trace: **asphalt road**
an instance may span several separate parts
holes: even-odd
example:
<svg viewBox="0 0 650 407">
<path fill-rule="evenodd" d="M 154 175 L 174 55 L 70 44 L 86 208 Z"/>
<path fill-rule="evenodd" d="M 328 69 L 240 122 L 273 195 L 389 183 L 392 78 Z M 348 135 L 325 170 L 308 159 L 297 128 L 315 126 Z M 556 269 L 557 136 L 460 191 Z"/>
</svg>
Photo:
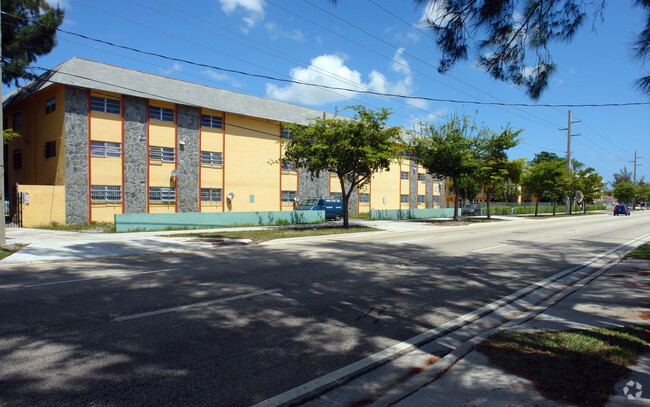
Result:
<svg viewBox="0 0 650 407">
<path fill-rule="evenodd" d="M 165 254 L 98 261 L 46 265 L 0 270 L 0 406 L 176 406 L 181 405 L 248 406 L 293 388 L 430 329 L 650 231 L 650 213 L 637 213 L 628 217 L 606 215 L 483 224 L 446 228 L 432 227 L 431 231 L 330 237 L 310 242 L 284 242 L 264 246 L 228 247 L 197 253 Z"/>
</svg>

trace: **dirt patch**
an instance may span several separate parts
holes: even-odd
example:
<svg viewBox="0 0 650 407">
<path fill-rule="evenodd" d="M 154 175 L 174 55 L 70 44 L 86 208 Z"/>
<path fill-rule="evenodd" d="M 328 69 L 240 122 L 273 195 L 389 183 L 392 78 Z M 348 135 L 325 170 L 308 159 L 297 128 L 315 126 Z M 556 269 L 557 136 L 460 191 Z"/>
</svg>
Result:
<svg viewBox="0 0 650 407">
<path fill-rule="evenodd" d="M 197 239 L 189 240 L 189 242 L 206 242 L 211 243 L 215 246 L 230 246 L 249 245 L 253 245 L 258 244 L 269 239 L 242 239 L 220 238 L 203 238 L 201 239 Z"/>
<path fill-rule="evenodd" d="M 636 286 L 650 286 L 650 283 L 648 282 L 629 282 L 628 284 Z"/>
<path fill-rule="evenodd" d="M 439 357 L 431 356 L 433 357 L 428 358 L 425 365 L 412 368 L 409 371 L 409 375 L 413 376 L 417 374 L 421 373 L 428 368 L 440 360 L 442 359 Z"/>
<path fill-rule="evenodd" d="M 433 220 L 429 221 L 421 222 L 427 224 L 441 226 L 465 226 L 470 224 L 471 222 L 456 221 L 440 220 Z"/>
</svg>

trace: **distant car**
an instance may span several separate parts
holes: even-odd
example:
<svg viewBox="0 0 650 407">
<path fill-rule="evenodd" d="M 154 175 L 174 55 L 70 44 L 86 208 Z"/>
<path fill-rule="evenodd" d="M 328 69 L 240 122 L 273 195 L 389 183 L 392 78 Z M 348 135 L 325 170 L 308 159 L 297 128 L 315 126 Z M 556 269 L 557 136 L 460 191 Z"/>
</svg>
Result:
<svg viewBox="0 0 650 407">
<path fill-rule="evenodd" d="M 481 208 L 479 205 L 473 204 L 466 204 L 461 210 L 461 215 L 464 216 L 477 216 L 481 214 Z"/>
<path fill-rule="evenodd" d="M 625 205 L 619 204 L 617 205 L 616 205 L 613 211 L 613 214 L 614 216 L 618 216 L 620 214 L 628 216 L 630 215 L 630 208 Z"/>
</svg>

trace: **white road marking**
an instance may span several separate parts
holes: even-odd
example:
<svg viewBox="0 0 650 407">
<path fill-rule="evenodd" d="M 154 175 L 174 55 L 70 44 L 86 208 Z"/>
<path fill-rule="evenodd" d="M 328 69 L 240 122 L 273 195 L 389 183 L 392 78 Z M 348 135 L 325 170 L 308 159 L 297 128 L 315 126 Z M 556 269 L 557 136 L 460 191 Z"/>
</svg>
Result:
<svg viewBox="0 0 650 407">
<path fill-rule="evenodd" d="M 492 249 L 508 246 L 505 244 L 501 244 L 503 245 L 500 245 L 484 248 L 471 251 L 471 253 L 475 253 Z"/>
<path fill-rule="evenodd" d="M 119 317 L 115 318 L 113 321 L 123 321 L 147 317 L 167 313 L 175 312 L 210 305 L 227 302 L 235 300 L 273 293 L 281 291 L 281 289 L 273 289 L 269 290 L 261 291 L 258 292 L 240 295 L 208 301 L 181 306 L 164 309 Z"/>
<path fill-rule="evenodd" d="M 179 269 L 164 269 L 162 270 L 158 270 L 142 272 L 135 272 L 129 273 L 115 274 L 103 276 L 84 278 L 68 280 L 63 280 L 45 283 L 26 285 L 23 287 L 36 287 L 63 284 L 81 282 L 94 280 L 123 277 L 135 275 L 141 275 L 146 274 L 159 273 L 169 271 L 174 271 Z"/>
</svg>

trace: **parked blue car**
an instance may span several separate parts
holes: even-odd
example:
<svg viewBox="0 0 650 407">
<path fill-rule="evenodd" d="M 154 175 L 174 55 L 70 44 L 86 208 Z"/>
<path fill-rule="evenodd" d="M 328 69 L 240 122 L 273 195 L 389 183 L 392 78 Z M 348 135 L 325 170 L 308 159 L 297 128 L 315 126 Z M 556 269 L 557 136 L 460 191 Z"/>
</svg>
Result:
<svg viewBox="0 0 650 407">
<path fill-rule="evenodd" d="M 630 210 L 628 206 L 621 204 L 617 204 L 619 205 L 616 205 L 613 211 L 613 215 L 616 216 L 617 216 L 620 214 L 628 216 L 630 215 Z"/>
<path fill-rule="evenodd" d="M 306 198 L 301 201 L 295 209 L 296 210 L 324 210 L 326 219 L 342 220 L 343 216 L 343 204 L 341 199 L 321 198 Z"/>
</svg>

